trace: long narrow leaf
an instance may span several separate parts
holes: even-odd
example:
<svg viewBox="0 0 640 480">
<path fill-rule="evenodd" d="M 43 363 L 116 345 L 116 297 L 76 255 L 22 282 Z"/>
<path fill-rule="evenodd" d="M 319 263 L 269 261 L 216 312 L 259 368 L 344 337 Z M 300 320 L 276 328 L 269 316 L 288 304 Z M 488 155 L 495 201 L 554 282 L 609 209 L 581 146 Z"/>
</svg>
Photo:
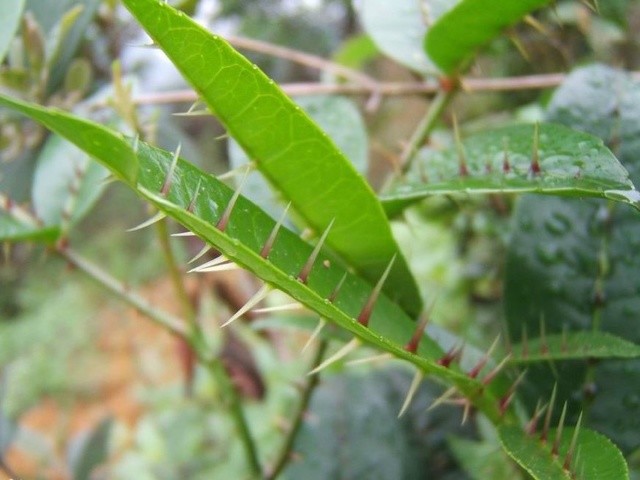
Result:
<svg viewBox="0 0 640 480">
<path fill-rule="evenodd" d="M 235 50 L 221 37 L 213 34 L 166 3 L 156 0 L 123 0 L 126 6 L 198 93 L 206 104 L 257 165 L 264 176 L 291 202 L 293 207 L 316 232 L 320 233 L 334 220 L 334 224 L 326 243 L 373 283 L 379 278 L 391 257 L 396 255 L 397 259 L 385 287 L 385 292 L 400 303 L 414 317 L 421 311 L 421 301 L 416 284 L 404 258 L 400 255 L 383 210 L 372 189 L 325 133 L 255 65 Z"/>
</svg>

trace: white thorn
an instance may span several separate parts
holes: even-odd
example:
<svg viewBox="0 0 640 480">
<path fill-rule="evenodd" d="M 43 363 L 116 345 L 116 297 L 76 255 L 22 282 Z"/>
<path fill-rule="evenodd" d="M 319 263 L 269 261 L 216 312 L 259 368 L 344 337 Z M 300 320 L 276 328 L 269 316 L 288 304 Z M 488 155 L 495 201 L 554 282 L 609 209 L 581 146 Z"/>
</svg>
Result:
<svg viewBox="0 0 640 480">
<path fill-rule="evenodd" d="M 353 360 L 346 362 L 347 365 L 352 366 L 362 365 L 362 364 L 379 362 L 381 361 L 393 359 L 393 355 L 387 353 L 383 353 L 385 354 L 381 354 Z"/>
<path fill-rule="evenodd" d="M 145 228 L 158 222 L 162 220 L 167 216 L 166 214 L 162 212 L 158 212 L 152 217 L 138 225 L 127 230 L 127 232 L 132 232 L 140 230 Z"/>
<path fill-rule="evenodd" d="M 180 232 L 171 234 L 172 237 L 193 237 L 198 235 L 193 232 L 189 231 L 184 231 L 186 232 Z"/>
<path fill-rule="evenodd" d="M 218 265 L 206 268 L 194 269 L 187 273 L 209 273 L 225 271 L 229 271 L 238 270 L 242 268 L 236 264 L 231 262 L 223 263 Z"/>
<path fill-rule="evenodd" d="M 422 371 L 418 370 L 414 376 L 406 396 L 403 404 L 398 414 L 397 418 L 400 418 L 405 413 L 414 397 L 420 384 L 424 378 L 424 374 Z"/>
<path fill-rule="evenodd" d="M 304 352 L 318 336 L 326 324 L 326 320 L 322 318 L 320 318 L 318 323 L 316 327 L 309 338 L 307 340 L 305 344 L 302 349 L 302 352 Z"/>
<path fill-rule="evenodd" d="M 338 361 L 350 353 L 355 349 L 360 346 L 361 342 L 358 338 L 354 338 L 346 344 L 341 348 L 334 354 L 308 373 L 308 375 L 312 375 L 317 373 L 334 363 Z"/>
<path fill-rule="evenodd" d="M 196 261 L 206 254 L 212 247 L 208 245 L 204 245 L 204 247 L 192 258 L 186 264 L 190 264 Z"/>
<path fill-rule="evenodd" d="M 255 313 L 269 313 L 273 312 L 292 311 L 300 311 L 305 309 L 305 307 L 299 303 L 291 303 L 293 304 L 288 304 L 269 307 L 260 308 L 252 310 Z"/>
<path fill-rule="evenodd" d="M 242 165 L 216 177 L 219 180 L 224 180 L 235 177 L 237 175 L 242 173 L 245 176 L 255 168 L 255 162 L 249 162 L 248 164 Z"/>
<path fill-rule="evenodd" d="M 201 110 L 190 110 L 186 112 L 176 112 L 171 115 L 181 117 L 202 116 L 212 116 L 211 112 L 207 109 L 203 109 Z"/>
<path fill-rule="evenodd" d="M 269 294 L 272 289 L 271 285 L 265 284 L 258 290 L 254 296 L 249 299 L 242 308 L 241 308 L 228 320 L 220 327 L 224 327 L 223 328 L 227 326 L 243 315 L 250 310 L 257 304 L 261 301 Z"/>
<path fill-rule="evenodd" d="M 214 259 L 192 269 L 186 273 L 199 272 L 210 267 L 214 267 L 225 263 L 228 263 L 229 261 L 225 256 L 221 255 Z"/>
<path fill-rule="evenodd" d="M 456 393 L 457 389 L 456 387 L 452 387 L 447 390 L 430 405 L 427 409 L 427 411 L 431 410 L 440 405 L 446 402 L 452 396 Z"/>
</svg>

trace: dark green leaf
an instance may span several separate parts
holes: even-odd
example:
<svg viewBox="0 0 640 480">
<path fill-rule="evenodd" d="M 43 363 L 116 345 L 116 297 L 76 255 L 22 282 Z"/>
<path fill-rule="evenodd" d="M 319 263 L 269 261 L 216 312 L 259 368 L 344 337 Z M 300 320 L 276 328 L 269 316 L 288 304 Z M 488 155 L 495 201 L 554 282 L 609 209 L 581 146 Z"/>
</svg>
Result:
<svg viewBox="0 0 640 480">
<path fill-rule="evenodd" d="M 444 356 L 442 348 L 429 337 L 422 337 L 417 355 L 410 354 L 403 346 L 412 338 L 416 325 L 398 305 L 382 295 L 378 298 L 367 326 L 362 325 L 357 319 L 372 291 L 372 286 L 360 277 L 350 273 L 322 253 L 313 265 L 306 285 L 297 278 L 314 248 L 286 228 L 281 228 L 267 259 L 260 255 L 263 246 L 273 230 L 275 223 L 267 214 L 240 195 L 224 232 L 216 227 L 233 195 L 232 191 L 214 177 L 206 174 L 188 162 L 178 158 L 167 194 L 161 192 L 173 160 L 173 154 L 148 145 L 110 132 L 100 125 L 59 111 L 29 104 L 0 95 L 0 104 L 14 108 L 61 132 L 71 141 L 90 150 L 92 155 L 117 174 L 121 166 L 121 160 L 112 156 L 112 151 L 135 152 L 135 165 L 139 165 L 137 182 L 124 178 L 131 188 L 163 212 L 175 219 L 218 250 L 229 259 L 252 272 L 267 283 L 281 290 L 321 316 L 350 332 L 361 340 L 408 361 L 424 371 L 456 385 L 460 391 L 470 396 L 475 405 L 490 417 L 496 419 L 500 416 L 498 402 L 493 392 L 483 387 L 479 380 L 468 377 L 456 364 L 446 367 L 436 361 Z M 101 149 L 85 139 L 98 137 L 110 143 Z M 327 300 L 343 277 L 345 280 L 334 302 Z M 498 388 L 499 382 L 493 382 L 492 386 Z"/>
<path fill-rule="evenodd" d="M 414 317 L 421 311 L 421 301 L 417 287 L 404 258 L 400 255 L 383 210 L 371 188 L 325 133 L 263 73 L 219 36 L 214 35 L 180 12 L 158 0 L 124 0 L 125 4 L 153 39 L 164 51 L 248 155 L 257 165 L 263 175 L 277 188 L 309 226 L 319 234 L 335 219 L 334 225 L 327 238 L 327 244 L 370 281 L 377 282 L 392 256 L 398 256 L 385 287 L 385 291 Z"/>
<path fill-rule="evenodd" d="M 475 134 L 462 142 L 462 147 L 453 147 L 441 152 L 423 150 L 411 172 L 381 198 L 387 212 L 394 213 L 410 202 L 433 195 L 462 193 L 475 194 L 518 192 L 530 192 L 580 197 L 589 196 L 613 199 L 639 206 L 640 194 L 634 188 L 625 169 L 599 138 L 558 125 L 550 124 L 540 124 L 536 141 L 535 125 L 516 125 Z M 535 173 L 531 163 L 537 159 L 539 172 Z"/>
<path fill-rule="evenodd" d="M 570 332 L 583 330 L 608 332 L 636 344 L 640 344 L 640 332 L 634 319 L 639 308 L 640 260 L 637 254 L 640 236 L 640 215 L 634 210 L 608 202 L 564 200 L 541 197 L 526 197 L 517 205 L 515 227 L 507 261 L 505 291 L 506 315 L 512 337 L 520 339 L 525 329 L 530 339 L 538 334 L 542 320 L 548 334 L 559 333 L 565 328 Z M 640 360 L 628 359 L 597 363 L 572 361 L 558 363 L 551 369 L 541 366 L 529 366 L 522 397 L 532 409 L 538 398 L 546 398 L 557 381 L 559 398 L 569 399 L 569 415 L 574 421 L 580 410 L 586 411 L 585 424 L 609 436 L 626 452 L 640 447 L 640 397 L 637 386 L 640 381 Z M 550 103 L 549 114 L 551 119 L 600 136 L 607 141 L 635 180 L 640 180 L 640 161 L 640 86 L 624 74 L 607 67 L 591 66 L 574 71 L 558 90 Z"/>
<path fill-rule="evenodd" d="M 504 32 L 504 30 L 520 21 L 530 12 L 549 4 L 552 0 L 503 0 L 499 2 L 495 2 L 484 0 L 462 0 L 453 8 L 439 18 L 428 31 L 425 40 L 425 50 L 435 64 L 447 74 L 455 74 L 466 68 L 478 49 L 490 40 Z"/>
<path fill-rule="evenodd" d="M 542 442 L 537 435 L 527 435 L 520 427 L 510 426 L 503 426 L 498 428 L 500 439 L 506 452 L 517 462 L 536 480 L 624 480 L 629 478 L 628 467 L 622 454 L 610 440 L 597 432 L 582 428 L 578 434 L 578 449 L 573 453 L 570 470 L 565 470 L 563 466 L 575 428 L 563 428 L 557 456 L 551 453 L 552 444 L 556 434 L 555 428 L 550 430 L 548 442 Z"/>
<path fill-rule="evenodd" d="M 76 446 L 75 451 L 70 452 L 70 463 L 73 473 L 73 480 L 90 480 L 94 469 L 107 460 L 109 450 L 108 446 L 111 429 L 113 422 L 110 418 L 106 418 L 98 424 L 94 430 L 87 433 L 84 438 L 79 439 L 80 444 Z"/>
<path fill-rule="evenodd" d="M 585 331 L 562 334 L 547 335 L 530 340 L 525 344 L 519 344 L 513 345 L 510 363 L 523 363 L 538 362 L 547 360 L 594 359 L 619 358 L 640 358 L 640 346 L 622 339 L 613 335 L 602 332 L 595 332 Z"/>
</svg>

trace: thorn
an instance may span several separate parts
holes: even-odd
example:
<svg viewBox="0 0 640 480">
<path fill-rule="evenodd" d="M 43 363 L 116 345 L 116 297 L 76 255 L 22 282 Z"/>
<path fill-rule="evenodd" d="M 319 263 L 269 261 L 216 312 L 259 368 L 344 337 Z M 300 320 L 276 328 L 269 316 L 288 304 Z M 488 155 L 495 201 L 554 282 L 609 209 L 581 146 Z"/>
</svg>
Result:
<svg viewBox="0 0 640 480">
<path fill-rule="evenodd" d="M 212 116 L 211 112 L 207 109 L 203 109 L 197 110 L 193 109 L 194 104 L 188 111 L 184 112 L 176 112 L 172 113 L 173 116 L 182 117 L 191 117 L 208 116 Z"/>
<path fill-rule="evenodd" d="M 175 170 L 179 157 L 181 149 L 181 143 L 179 143 L 175 152 L 174 153 L 171 163 L 163 184 L 160 192 L 161 196 L 165 197 L 168 195 L 172 183 Z"/>
<path fill-rule="evenodd" d="M 507 354 L 504 359 L 485 376 L 482 380 L 483 385 L 487 385 L 493 381 L 499 372 L 503 369 L 506 364 L 511 358 L 511 354 Z"/>
<path fill-rule="evenodd" d="M 503 141 L 503 149 L 504 147 L 503 156 L 503 163 L 502 167 L 503 171 L 504 174 L 508 174 L 510 172 L 511 168 L 509 157 L 508 147 L 508 143 L 506 137 Z"/>
<path fill-rule="evenodd" d="M 530 171 L 534 176 L 540 174 L 541 170 L 539 159 L 539 124 L 536 122 L 534 125 L 533 141 L 532 150 L 532 157 L 530 167 Z"/>
<path fill-rule="evenodd" d="M 229 179 L 234 177 L 242 173 L 246 174 L 255 169 L 255 162 L 249 162 L 248 164 L 242 165 L 216 177 L 220 181 Z"/>
<path fill-rule="evenodd" d="M 394 255 L 388 264 L 385 270 L 375 286 L 357 318 L 358 323 L 366 327 L 369 322 L 376 302 L 383 286 L 387 278 L 396 259 L 395 253 Z"/>
<path fill-rule="evenodd" d="M 216 224 L 216 228 L 222 232 L 224 232 L 227 226 L 233 209 L 239 197 L 248 175 L 250 169 L 247 167 L 238 187 L 231 198 L 224 211 L 222 215 Z"/>
<path fill-rule="evenodd" d="M 436 362 L 440 365 L 447 368 L 455 361 L 460 357 L 464 348 L 464 342 L 461 344 L 453 347 L 441 358 Z"/>
<path fill-rule="evenodd" d="M 507 35 L 508 37 L 514 45 L 523 58 L 525 60 L 528 62 L 532 61 L 531 60 L 530 56 L 522 43 L 515 33 L 512 32 Z"/>
<path fill-rule="evenodd" d="M 305 344 L 302 349 L 303 353 L 319 335 L 326 324 L 326 320 L 322 318 L 320 318 L 318 323 L 316 327 L 309 338 L 307 340 Z"/>
<path fill-rule="evenodd" d="M 330 222 L 318 241 L 308 259 L 298 275 L 298 280 L 304 284 L 307 284 L 308 277 L 317 258 L 327 237 L 330 230 L 333 225 L 335 218 Z"/>
<path fill-rule="evenodd" d="M 260 302 L 271 292 L 272 288 L 269 284 L 265 284 L 246 302 L 244 306 L 237 311 L 234 315 L 221 326 L 223 328 L 227 326 L 243 315 L 250 310 L 256 305 Z"/>
<path fill-rule="evenodd" d="M 270 252 L 273 247 L 276 238 L 280 228 L 285 220 L 288 210 L 292 202 L 289 202 L 285 208 L 281 216 L 275 225 L 265 243 L 260 252 L 260 256 L 265 259 L 267 259 Z"/>
<path fill-rule="evenodd" d="M 581 411 L 573 433 L 569 448 L 566 455 L 564 460 L 563 467 L 566 470 L 570 470 L 571 465 L 573 458 L 581 425 L 583 414 L 583 412 Z"/>
<path fill-rule="evenodd" d="M 551 452 L 553 456 L 558 456 L 560 443 L 564 426 L 567 408 L 567 403 L 565 400 L 563 407 L 556 432 L 554 441 Z"/>
<path fill-rule="evenodd" d="M 472 405 L 470 400 L 465 398 L 464 400 L 463 398 L 463 407 L 464 405 L 463 411 L 463 415 L 461 421 L 461 425 L 464 425 L 469 417 Z"/>
<path fill-rule="evenodd" d="M 567 326 L 568 325 L 564 324 L 562 329 L 561 344 L 561 349 L 562 353 L 567 353 L 568 349 L 567 342 Z"/>
<path fill-rule="evenodd" d="M 502 416 L 503 416 L 511 403 L 515 395 L 517 388 L 522 381 L 526 373 L 525 369 L 516 379 L 505 394 L 499 401 L 499 408 Z"/>
<path fill-rule="evenodd" d="M 544 25 L 534 17 L 531 15 L 526 15 L 524 18 L 524 22 L 530 26 L 534 29 L 539 33 L 546 36 L 550 36 L 550 33 L 546 26 Z"/>
<path fill-rule="evenodd" d="M 361 343 L 358 338 L 353 338 L 350 342 L 346 344 L 342 347 L 334 354 L 308 373 L 308 375 L 313 375 L 321 371 L 336 362 L 340 360 L 347 355 L 357 348 Z"/>
<path fill-rule="evenodd" d="M 171 234 L 172 237 L 194 237 L 198 235 L 193 232 L 189 231 L 184 231 L 186 232 L 180 232 Z"/>
<path fill-rule="evenodd" d="M 546 328 L 545 324 L 544 315 L 542 315 L 540 319 L 540 352 L 543 356 L 549 353 L 549 350 L 546 337 Z"/>
<path fill-rule="evenodd" d="M 196 203 L 198 197 L 200 192 L 201 180 L 199 177 L 198 181 L 193 197 L 188 206 L 187 211 L 187 212 L 192 213 L 193 213 Z"/>
<path fill-rule="evenodd" d="M 542 413 L 546 410 L 547 406 L 546 404 L 541 406 L 540 404 L 540 400 L 538 400 L 533 416 L 527 424 L 525 428 L 526 433 L 531 436 L 534 435 L 537 429 L 537 424 Z"/>
<path fill-rule="evenodd" d="M 192 258 L 187 262 L 187 264 L 191 264 L 198 260 L 213 248 L 209 245 L 205 244 L 199 252 Z"/>
<path fill-rule="evenodd" d="M 382 353 L 384 354 L 375 355 L 364 358 L 357 359 L 346 362 L 347 365 L 352 366 L 362 365 L 362 364 L 379 362 L 388 360 L 392 360 L 394 358 L 392 354 L 386 353 Z"/>
<path fill-rule="evenodd" d="M 424 373 L 418 369 L 415 374 L 413 378 L 406 396 L 402 406 L 398 414 L 397 418 L 401 418 L 408 408 L 415 395 L 420 384 L 424 378 Z"/>
<path fill-rule="evenodd" d="M 206 268 L 194 268 L 186 273 L 209 273 L 225 271 L 231 271 L 241 269 L 241 267 L 236 264 L 232 262 L 222 263 L 217 265 Z"/>
<path fill-rule="evenodd" d="M 549 429 L 550 423 L 555 401 L 557 390 L 557 382 L 553 388 L 551 397 L 544 420 L 543 429 L 541 433 L 540 439 L 543 443 L 546 441 Z"/>
<path fill-rule="evenodd" d="M 216 266 L 226 263 L 230 262 L 224 255 L 220 255 L 214 259 L 194 268 L 193 269 L 188 271 L 187 273 L 197 272 L 203 270 L 201 269 L 205 269 Z"/>
<path fill-rule="evenodd" d="M 500 338 L 500 334 L 498 334 L 493 342 L 487 351 L 479 361 L 467 374 L 471 378 L 476 378 L 477 376 L 487 363 L 491 357 L 494 351 L 498 344 Z"/>
<path fill-rule="evenodd" d="M 453 123 L 455 141 L 456 145 L 456 149 L 458 157 L 459 169 L 459 175 L 463 177 L 468 176 L 469 174 L 466 158 L 463 145 L 461 140 L 456 115 L 455 117 L 455 113 L 452 117 Z"/>
<path fill-rule="evenodd" d="M 345 272 L 339 282 L 338 282 L 333 290 L 327 298 L 327 299 L 330 303 L 334 303 L 347 277 L 347 272 Z"/>
<path fill-rule="evenodd" d="M 157 212 L 154 216 L 145 221 L 138 225 L 127 230 L 127 232 L 132 232 L 137 231 L 143 229 L 160 221 L 167 217 L 166 213 L 161 212 Z"/>
<path fill-rule="evenodd" d="M 306 309 L 302 304 L 298 303 L 290 303 L 292 304 L 287 304 L 262 308 L 254 309 L 252 313 L 267 313 L 278 312 L 297 311 L 301 311 Z"/>
<path fill-rule="evenodd" d="M 417 351 L 421 340 L 423 336 L 430 319 L 430 314 L 433 307 L 433 303 L 428 310 L 423 315 L 420 319 L 416 328 L 411 338 L 408 343 L 404 347 L 404 349 L 409 352 L 415 354 Z"/>
<path fill-rule="evenodd" d="M 526 326 L 522 323 L 522 334 L 521 338 L 522 350 L 521 356 L 523 360 L 527 358 L 529 354 L 528 337 Z"/>
<path fill-rule="evenodd" d="M 447 390 L 430 405 L 427 409 L 427 412 L 446 402 L 456 393 L 457 389 L 455 386 L 451 387 Z"/>
</svg>

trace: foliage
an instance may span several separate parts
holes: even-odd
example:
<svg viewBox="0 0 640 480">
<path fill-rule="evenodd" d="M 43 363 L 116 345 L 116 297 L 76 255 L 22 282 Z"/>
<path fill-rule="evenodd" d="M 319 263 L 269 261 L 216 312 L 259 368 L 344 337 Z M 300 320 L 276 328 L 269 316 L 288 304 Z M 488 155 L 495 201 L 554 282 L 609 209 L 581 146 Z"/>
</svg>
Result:
<svg viewBox="0 0 640 480">
<path fill-rule="evenodd" d="M 396 162 L 396 176 L 374 174 L 374 163 L 367 160 L 368 140 L 380 132 L 364 121 L 354 103 L 334 94 L 294 100 L 284 92 L 297 86 L 276 83 L 228 41 L 193 19 L 198 1 L 122 0 L 123 4 L 194 90 L 193 100 L 207 109 L 188 111 L 184 123 L 224 131 L 236 189 L 189 160 L 179 144 L 173 152 L 162 148 L 153 113 L 143 109 L 115 63 L 110 72 L 99 72 L 99 51 L 122 48 L 108 27 L 121 23 L 116 2 L 64 2 L 53 9 L 40 1 L 14 1 L 9 15 L 0 16 L 0 55 L 8 52 L 0 74 L 3 163 L 0 167 L 0 239 L 15 249 L 7 256 L 12 290 L 29 291 L 29 242 L 62 259 L 175 336 L 189 400 L 151 409 L 134 434 L 134 446 L 118 461 L 110 460 L 109 439 L 119 434 L 114 420 L 106 419 L 68 444 L 68 476 L 86 479 L 107 460 L 114 476 L 180 477 L 325 478 L 419 478 L 425 464 L 440 478 L 486 475 L 528 475 L 534 478 L 630 478 L 627 461 L 640 447 L 635 419 L 640 403 L 635 389 L 640 349 L 633 319 L 638 297 L 635 244 L 640 196 L 633 183 L 638 181 L 638 85 L 623 72 L 596 65 L 573 71 L 531 123 L 517 121 L 517 114 L 477 131 L 456 101 L 462 95 L 472 63 L 498 62 L 492 51 L 526 51 L 526 45 L 505 46 L 525 21 L 546 33 L 547 0 L 508 1 L 492 8 L 477 0 L 362 2 L 356 12 L 365 34 L 347 41 L 337 56 L 358 69 L 260 43 L 257 49 L 330 71 L 319 87 L 370 94 L 365 109 L 380 108 L 383 95 L 398 95 L 364 71 L 379 50 L 425 78 L 417 86 L 435 93 L 425 114 L 410 125 L 411 135 Z M 153 225 L 179 307 L 169 313 L 110 275 L 107 263 L 95 264 L 76 251 L 76 245 L 99 243 L 98 236 L 82 235 L 114 190 L 105 186 L 109 175 L 157 212 L 131 233 Z M 2 363 L 15 387 L 22 356 L 46 357 L 52 328 L 69 330 L 67 350 L 81 349 L 84 305 L 68 282 L 52 298 L 42 295 L 40 309 L 24 301 L 7 307 Z M 206 306 L 211 294 L 184 282 L 181 249 L 192 249 L 196 243 L 177 244 L 170 239 L 168 218 L 187 229 L 177 235 L 204 242 L 201 265 L 190 270 L 204 274 L 242 267 L 264 285 L 239 305 L 231 295 L 217 293 L 213 310 Z M 317 346 L 300 394 L 287 387 L 286 363 L 275 357 L 283 342 L 260 339 L 238 319 L 259 315 L 261 301 L 278 310 L 303 310 L 299 319 L 273 314 L 262 328 L 278 328 L 289 348 L 298 349 L 298 336 L 282 327 L 301 326 L 304 340 Z M 247 19 L 248 31 L 271 14 L 256 2 L 224 2 L 220 14 Z M 66 390 L 55 383 L 57 363 L 45 362 L 24 371 L 50 380 L 44 391 Z M 362 375 L 341 373 L 347 354 L 372 365 Z M 94 52 L 90 62 L 79 54 L 87 26 L 104 31 L 84 51 Z M 374 362 L 393 359 L 414 371 L 413 381 L 404 370 L 380 369 Z M 268 421 L 281 414 L 289 420 L 282 437 Z M 620 22 L 620 10 L 603 10 L 601 22 Z M 216 126 L 193 123 L 200 112 L 215 116 Z M 439 268 L 422 268 L 418 261 L 444 256 Z M 112 75 L 113 89 L 97 91 L 101 76 Z M 186 152 L 198 153 L 192 138 L 180 131 Z M 4 406 L 8 426 L 24 412 Z M 328 2 L 348 18 L 355 12 L 340 2 Z M 425 290 L 423 272 L 431 284 L 440 285 L 442 293 Z M 326 355 L 329 341 L 343 344 L 331 355 Z M 236 309 L 227 322 L 221 303 Z M 596 13 L 578 1 L 583 13 L 596 20 Z M 1 442 L 5 452 L 20 430 Z M 403 114 L 381 125 L 395 128 Z M 2 452 L 0 468 L 12 472 Z M 439 294 L 455 305 L 438 305 Z M 464 312 L 462 319 L 451 321 L 452 312 Z M 467 428 L 453 427 L 460 415 Z M 72 306 L 73 315 L 62 315 L 65 305 Z M 300 378 L 303 365 L 291 369 Z"/>
</svg>

